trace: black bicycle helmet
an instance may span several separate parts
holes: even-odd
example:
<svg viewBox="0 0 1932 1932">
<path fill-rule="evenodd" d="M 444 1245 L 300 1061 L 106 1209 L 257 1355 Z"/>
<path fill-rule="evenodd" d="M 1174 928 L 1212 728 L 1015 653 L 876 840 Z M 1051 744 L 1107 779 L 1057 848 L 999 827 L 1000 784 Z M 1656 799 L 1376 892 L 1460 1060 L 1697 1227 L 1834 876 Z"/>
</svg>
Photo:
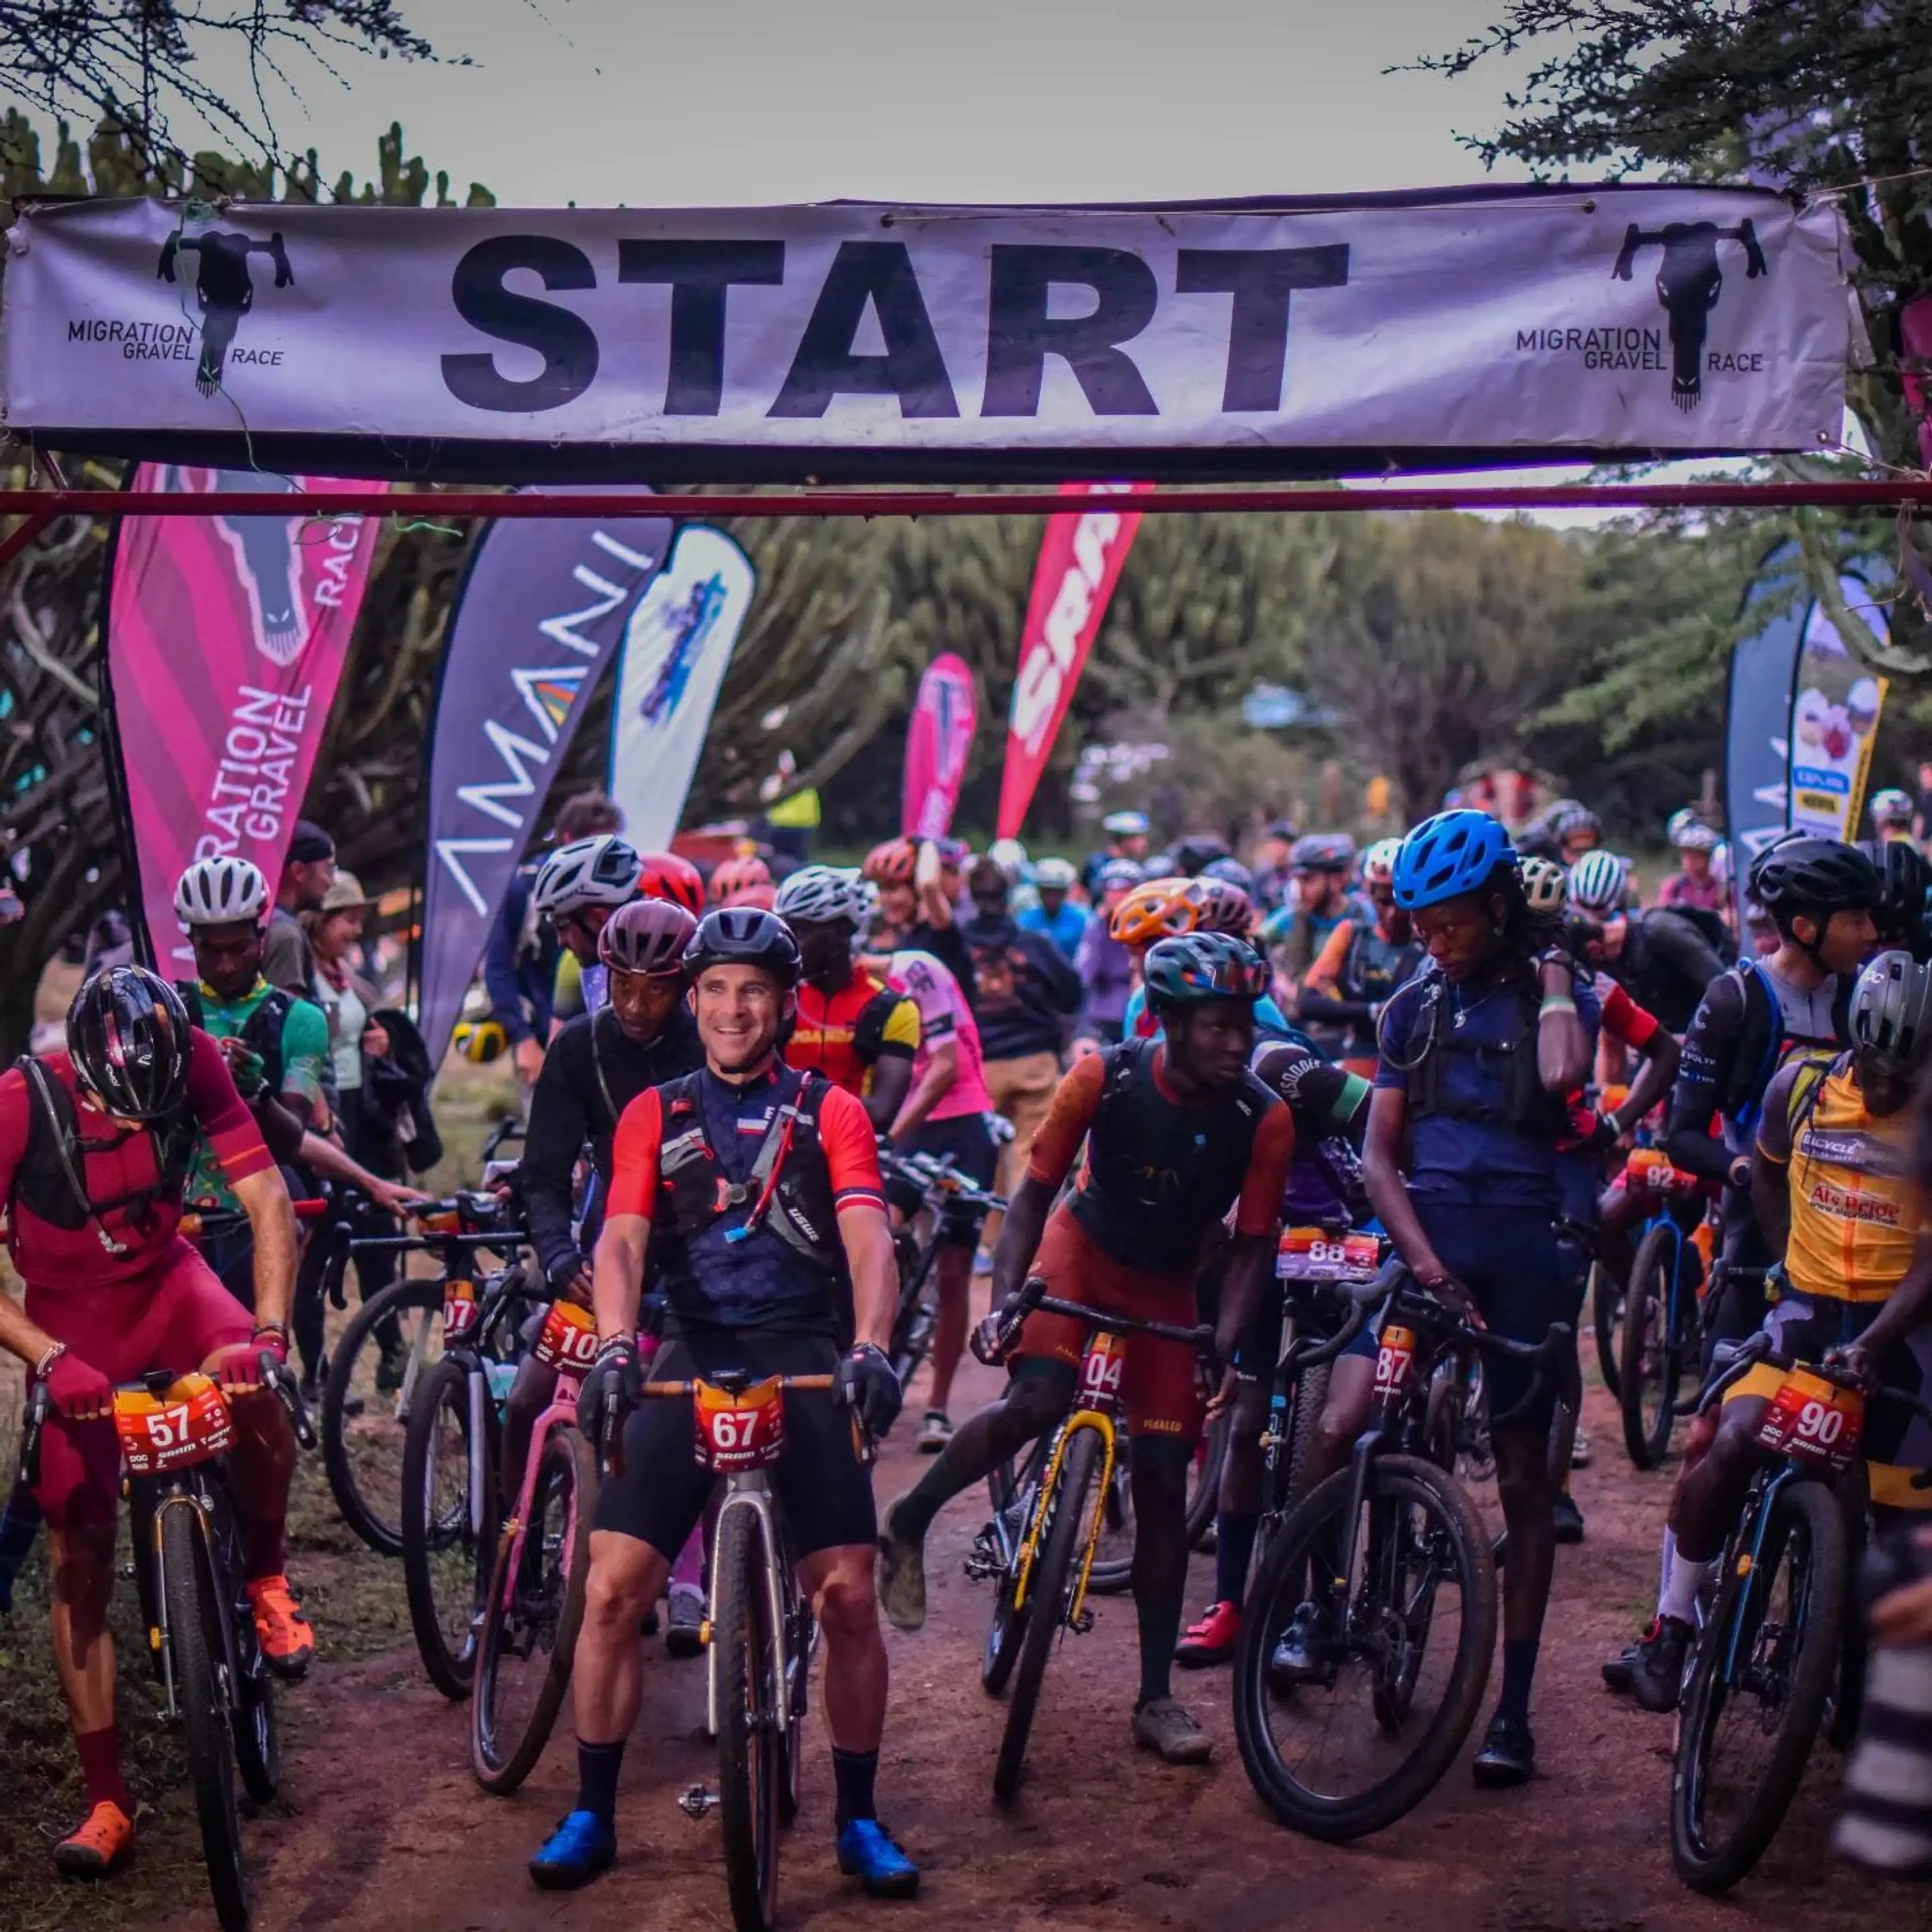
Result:
<svg viewBox="0 0 1932 1932">
<path fill-rule="evenodd" d="M 1781 935 L 1792 937 L 1792 920 L 1801 914 L 1822 924 L 1836 913 L 1876 907 L 1880 895 L 1880 877 L 1870 860 L 1850 844 L 1816 834 L 1793 830 L 1780 836 L 1760 854 L 1751 866 L 1748 892 L 1770 915 Z"/>
<path fill-rule="evenodd" d="M 70 1009 L 67 1024 L 68 1048 L 78 1076 L 109 1112 L 122 1119 L 150 1122 L 164 1118 L 180 1107 L 185 1094 L 189 1068 L 190 1020 L 182 999 L 165 981 L 141 966 L 122 964 L 104 969 L 83 982 Z"/>
<path fill-rule="evenodd" d="M 1244 940 L 1226 932 L 1198 932 L 1160 940 L 1150 949 L 1143 963 L 1143 983 L 1148 1004 L 1156 1012 L 1218 1000 L 1259 1000 L 1267 992 L 1270 976 L 1268 964 Z"/>
<path fill-rule="evenodd" d="M 758 967 L 771 974 L 784 987 L 795 986 L 802 974 L 802 961 L 797 943 L 790 928 L 774 914 L 755 907 L 740 906 L 712 909 L 700 922 L 683 954 L 684 971 L 692 979 L 715 965 L 735 964 Z"/>
<path fill-rule="evenodd" d="M 1901 946 L 1916 952 L 1925 940 L 1928 891 L 1932 892 L 1932 868 L 1916 845 L 1905 840 L 1859 841 L 1856 848 L 1871 862 L 1878 877 L 1880 887 L 1874 915 L 1882 947 Z"/>
</svg>

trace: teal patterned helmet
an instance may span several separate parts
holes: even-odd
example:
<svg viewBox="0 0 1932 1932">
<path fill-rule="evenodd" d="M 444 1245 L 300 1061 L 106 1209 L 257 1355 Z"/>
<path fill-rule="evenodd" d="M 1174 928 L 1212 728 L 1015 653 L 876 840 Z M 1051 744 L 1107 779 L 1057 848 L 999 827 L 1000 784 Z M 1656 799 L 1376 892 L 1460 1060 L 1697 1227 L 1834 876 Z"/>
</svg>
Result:
<svg viewBox="0 0 1932 1932">
<path fill-rule="evenodd" d="M 1267 994 L 1270 976 L 1267 962 L 1243 940 L 1226 933 L 1198 932 L 1160 940 L 1149 950 L 1143 964 L 1144 986 L 1149 1006 L 1162 1010 L 1223 999 L 1256 1002 Z"/>
</svg>

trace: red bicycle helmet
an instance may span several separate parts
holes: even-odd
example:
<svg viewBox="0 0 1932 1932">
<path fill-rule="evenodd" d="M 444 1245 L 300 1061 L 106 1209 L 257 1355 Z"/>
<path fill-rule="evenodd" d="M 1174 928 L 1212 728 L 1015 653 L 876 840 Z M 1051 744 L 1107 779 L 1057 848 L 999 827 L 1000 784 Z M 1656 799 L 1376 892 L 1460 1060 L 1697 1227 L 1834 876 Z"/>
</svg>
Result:
<svg viewBox="0 0 1932 1932">
<path fill-rule="evenodd" d="M 726 859 L 714 868 L 709 883 L 712 904 L 727 905 L 746 902 L 741 896 L 748 889 L 772 885 L 772 875 L 765 860 L 754 855 Z"/>
<path fill-rule="evenodd" d="M 698 920 L 683 905 L 664 898 L 635 900 L 618 909 L 604 925 L 598 939 L 598 956 L 603 964 L 614 970 L 655 976 L 682 975 L 683 952 L 697 929 Z"/>
<path fill-rule="evenodd" d="M 702 876 L 691 862 L 673 853 L 663 852 L 641 854 L 642 871 L 638 888 L 640 897 L 666 900 L 684 908 L 696 919 L 705 910 L 705 887 Z"/>
<path fill-rule="evenodd" d="M 861 871 L 865 879 L 880 885 L 910 884 L 914 881 L 917 853 L 911 841 L 901 838 L 886 842 L 874 848 L 866 857 Z"/>
</svg>

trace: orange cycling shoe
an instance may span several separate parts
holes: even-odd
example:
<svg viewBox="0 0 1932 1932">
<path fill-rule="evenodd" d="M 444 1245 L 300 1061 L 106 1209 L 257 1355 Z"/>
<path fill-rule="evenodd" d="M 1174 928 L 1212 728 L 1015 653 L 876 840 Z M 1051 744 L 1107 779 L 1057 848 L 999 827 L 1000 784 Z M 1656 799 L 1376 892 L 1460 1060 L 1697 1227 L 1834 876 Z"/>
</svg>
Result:
<svg viewBox="0 0 1932 1932">
<path fill-rule="evenodd" d="M 286 1575 L 277 1575 L 250 1582 L 246 1588 L 265 1658 L 272 1672 L 286 1678 L 298 1678 L 304 1674 L 314 1653 L 314 1634 L 298 1606 Z"/>
<path fill-rule="evenodd" d="M 1226 1662 L 1231 1658 L 1239 1636 L 1242 1616 L 1239 1606 L 1232 1602 L 1220 1602 L 1210 1605 L 1202 1618 L 1186 1630 L 1176 1648 L 1175 1661 L 1186 1668 L 1210 1667 Z"/>
<path fill-rule="evenodd" d="M 81 1826 L 56 1846 L 53 1856 L 57 1868 L 70 1876 L 103 1877 L 132 1850 L 135 1834 L 134 1822 L 116 1803 L 104 1799 L 94 1803 Z"/>
</svg>

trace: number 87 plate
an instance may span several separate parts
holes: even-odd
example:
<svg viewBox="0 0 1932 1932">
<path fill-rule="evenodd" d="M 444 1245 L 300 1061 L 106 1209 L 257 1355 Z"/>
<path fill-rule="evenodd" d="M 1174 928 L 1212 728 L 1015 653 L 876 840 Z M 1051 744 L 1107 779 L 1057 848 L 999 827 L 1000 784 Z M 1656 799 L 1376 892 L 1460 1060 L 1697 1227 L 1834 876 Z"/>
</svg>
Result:
<svg viewBox="0 0 1932 1932">
<path fill-rule="evenodd" d="M 1375 1235 L 1357 1233 L 1337 1234 L 1321 1227 L 1291 1227 L 1283 1232 L 1279 1244 L 1276 1273 L 1278 1280 L 1333 1282 L 1366 1281 L 1374 1276 L 1379 1258 L 1379 1246 Z"/>
</svg>

